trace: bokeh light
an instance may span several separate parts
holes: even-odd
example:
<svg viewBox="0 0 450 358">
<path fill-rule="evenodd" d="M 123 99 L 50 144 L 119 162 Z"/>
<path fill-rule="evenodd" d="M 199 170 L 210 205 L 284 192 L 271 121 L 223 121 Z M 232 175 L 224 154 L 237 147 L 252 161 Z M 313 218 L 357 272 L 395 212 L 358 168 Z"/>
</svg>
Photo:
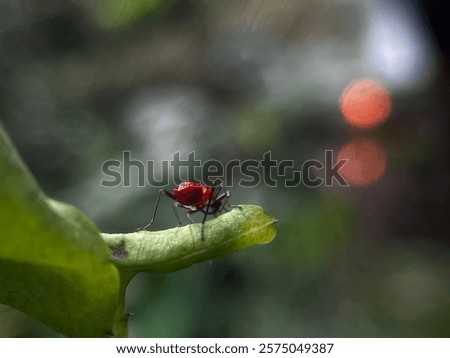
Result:
<svg viewBox="0 0 450 358">
<path fill-rule="evenodd" d="M 390 113 L 392 108 L 392 100 L 389 92 L 383 84 L 375 79 L 363 78 L 355 81 L 345 88 L 340 99 L 340 105 L 341 111 L 347 122 L 351 125 L 358 128 L 371 128 L 380 124 L 386 120 Z"/>
<path fill-rule="evenodd" d="M 367 29 L 363 48 L 365 67 L 366 71 L 388 83 L 393 90 L 408 89 L 427 84 L 435 75 L 435 44 L 427 35 L 426 26 L 419 26 L 425 22 L 420 15 L 416 1 L 398 1 L 380 0 L 371 2 L 369 6 Z"/>
<path fill-rule="evenodd" d="M 345 144 L 338 154 L 338 160 L 343 159 L 347 161 L 340 171 L 344 178 L 350 183 L 359 186 L 366 186 L 375 182 L 381 177 L 385 170 L 387 165 L 387 152 L 382 146 L 372 139 L 364 138 L 356 138 Z"/>
</svg>

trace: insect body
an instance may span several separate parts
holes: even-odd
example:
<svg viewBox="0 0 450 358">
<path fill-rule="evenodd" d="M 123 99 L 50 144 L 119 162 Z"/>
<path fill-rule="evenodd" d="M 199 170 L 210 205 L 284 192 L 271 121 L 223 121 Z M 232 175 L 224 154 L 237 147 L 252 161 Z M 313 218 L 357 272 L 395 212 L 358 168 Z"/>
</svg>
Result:
<svg viewBox="0 0 450 358">
<path fill-rule="evenodd" d="M 189 206 L 195 206 L 198 210 L 206 206 L 214 190 L 214 188 L 205 185 L 200 183 L 190 182 L 182 182 L 181 184 L 173 189 L 173 194 L 175 201 L 182 205 Z"/>
<path fill-rule="evenodd" d="M 204 214 L 202 222 L 202 240 L 203 238 L 203 225 L 205 222 L 208 215 L 216 215 L 224 210 L 226 211 L 233 206 L 229 205 L 230 192 L 228 191 L 220 192 L 224 189 L 222 184 L 218 185 L 208 186 L 204 184 L 195 182 L 188 182 L 186 181 L 175 187 L 171 192 L 165 189 L 160 189 L 150 223 L 143 227 L 136 230 L 136 231 L 145 230 L 154 223 L 159 204 L 162 193 L 174 201 L 174 209 L 175 215 L 178 221 L 178 225 L 182 224 L 177 212 L 175 208 L 180 207 L 188 210 L 186 214 L 187 219 L 191 222 L 193 222 L 190 216 L 192 214 L 200 211 Z"/>
</svg>

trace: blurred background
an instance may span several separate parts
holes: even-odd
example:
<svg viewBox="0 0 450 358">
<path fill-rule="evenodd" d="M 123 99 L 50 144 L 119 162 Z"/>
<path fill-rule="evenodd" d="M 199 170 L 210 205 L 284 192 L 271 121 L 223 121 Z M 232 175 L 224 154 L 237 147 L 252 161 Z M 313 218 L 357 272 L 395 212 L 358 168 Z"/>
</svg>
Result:
<svg viewBox="0 0 450 358">
<path fill-rule="evenodd" d="M 122 158 L 122 151 L 130 149 L 133 159 L 167 161 L 179 150 L 182 157 L 193 150 L 201 160 L 259 159 L 270 149 L 275 160 L 293 159 L 299 167 L 306 159 L 323 159 L 325 150 L 333 150 L 335 157 L 350 160 L 342 171 L 350 186 L 282 187 L 230 188 L 234 204 L 258 204 L 279 220 L 277 236 L 272 243 L 170 274 L 138 274 L 126 291 L 131 337 L 450 337 L 449 156 L 449 44 L 444 5 L 441 1 L 359 0 L 210 1 L 202 0 L 0 0 L 0 119 L 37 180 L 50 197 L 73 204 L 89 215 L 103 232 L 130 232 L 149 221 L 158 189 L 138 187 L 135 176 L 130 187 L 101 187 L 103 161 Z M 0 305 L 0 337 L 53 337 L 59 334 L 14 309 Z M 170 203 L 163 202 L 154 230 L 176 225 Z"/>
</svg>

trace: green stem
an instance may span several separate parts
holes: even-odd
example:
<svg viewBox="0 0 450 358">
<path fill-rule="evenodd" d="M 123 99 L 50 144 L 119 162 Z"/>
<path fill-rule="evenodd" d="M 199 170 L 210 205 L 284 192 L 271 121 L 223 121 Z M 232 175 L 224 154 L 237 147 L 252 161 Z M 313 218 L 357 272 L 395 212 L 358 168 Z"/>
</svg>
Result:
<svg viewBox="0 0 450 358">
<path fill-rule="evenodd" d="M 128 337 L 128 313 L 126 310 L 125 297 L 126 289 L 129 283 L 136 273 L 127 271 L 128 272 L 119 271 L 120 277 L 119 299 L 118 304 L 117 310 L 114 318 L 113 329 L 113 338 L 124 338 Z"/>
</svg>

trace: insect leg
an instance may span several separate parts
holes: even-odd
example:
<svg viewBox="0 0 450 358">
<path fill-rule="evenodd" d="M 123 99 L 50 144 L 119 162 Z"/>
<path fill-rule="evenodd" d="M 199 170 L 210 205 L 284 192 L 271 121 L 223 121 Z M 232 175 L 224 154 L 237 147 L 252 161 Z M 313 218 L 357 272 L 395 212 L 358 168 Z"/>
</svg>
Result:
<svg viewBox="0 0 450 358">
<path fill-rule="evenodd" d="M 196 212 L 194 211 L 190 210 L 186 212 L 186 216 L 187 220 L 191 223 L 194 223 L 193 219 L 191 218 L 191 214 Z"/>
<path fill-rule="evenodd" d="M 179 207 L 178 203 L 176 201 L 173 206 L 173 210 L 176 217 L 177 218 L 178 226 L 181 226 L 182 224 L 182 223 L 179 216 L 177 211 L 177 207 Z"/>
<path fill-rule="evenodd" d="M 176 213 L 176 208 L 183 208 L 187 210 L 186 215 L 187 220 L 191 223 L 195 223 L 194 222 L 191 217 L 191 214 L 196 213 L 198 210 L 195 206 L 185 205 L 176 202 L 174 206 L 174 209 Z M 177 219 L 179 220 L 179 225 L 181 225 L 181 222 L 177 213 Z"/>
<path fill-rule="evenodd" d="M 223 199 L 223 202 L 219 210 L 217 211 L 222 212 L 220 211 L 224 210 L 228 212 L 231 207 L 231 209 L 235 208 L 242 209 L 242 207 L 238 205 L 231 205 L 229 202 L 229 200 L 231 196 L 231 192 L 227 191 L 224 193 L 219 197 L 216 199 L 222 201 Z"/>
<path fill-rule="evenodd" d="M 215 186 L 214 188 L 209 196 L 205 213 L 203 219 L 201 223 L 201 239 L 204 240 L 204 224 L 206 220 L 210 206 L 211 202 L 214 197 L 215 193 Z"/>
<path fill-rule="evenodd" d="M 173 200 L 175 200 L 175 198 L 172 193 L 171 193 L 165 189 L 160 189 L 158 194 L 154 209 L 152 217 L 150 222 L 145 226 L 141 228 L 136 229 L 136 231 L 146 230 L 147 228 L 151 226 L 154 222 L 159 205 L 161 194 L 164 194 Z M 176 213 L 179 223 L 180 221 L 177 214 Z"/>
</svg>

